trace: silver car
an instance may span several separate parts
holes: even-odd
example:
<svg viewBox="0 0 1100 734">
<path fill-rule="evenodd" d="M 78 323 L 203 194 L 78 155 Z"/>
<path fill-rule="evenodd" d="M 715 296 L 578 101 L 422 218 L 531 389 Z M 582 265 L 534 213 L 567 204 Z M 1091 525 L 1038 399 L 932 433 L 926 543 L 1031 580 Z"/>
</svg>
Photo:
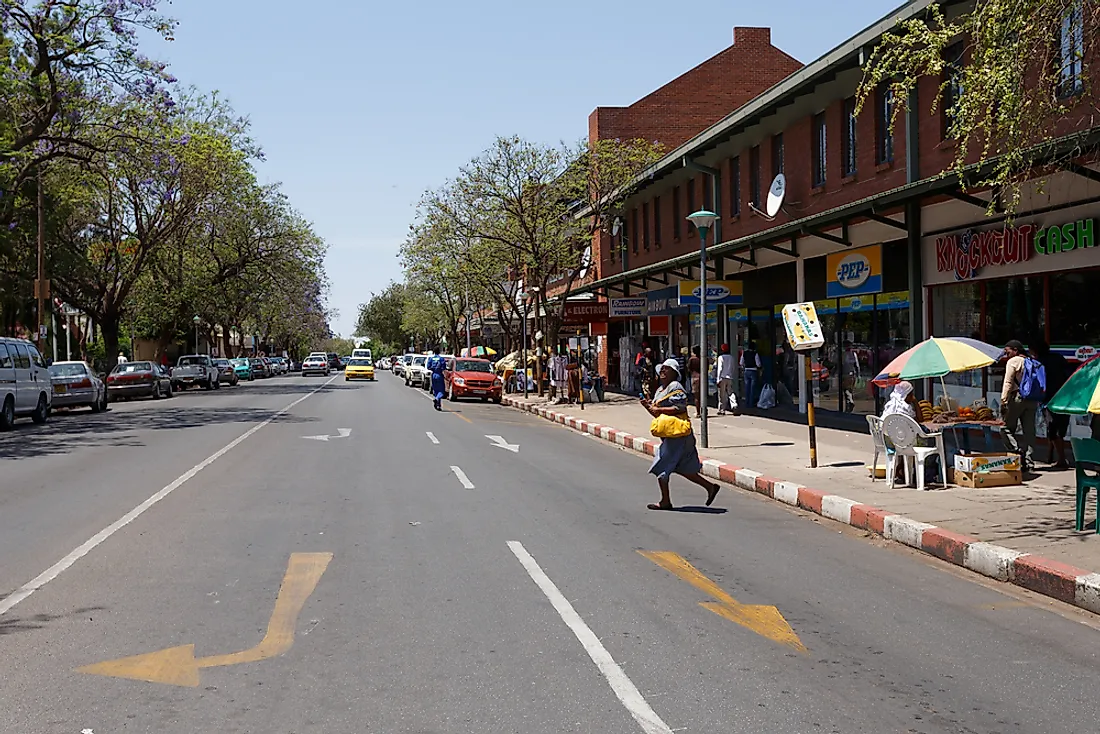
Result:
<svg viewBox="0 0 1100 734">
<path fill-rule="evenodd" d="M 88 406 L 94 412 L 101 412 L 107 408 L 107 391 L 104 383 L 87 364 L 81 361 L 63 361 L 54 363 L 48 368 L 51 378 L 53 395 L 52 404 L 53 408 Z"/>
</svg>

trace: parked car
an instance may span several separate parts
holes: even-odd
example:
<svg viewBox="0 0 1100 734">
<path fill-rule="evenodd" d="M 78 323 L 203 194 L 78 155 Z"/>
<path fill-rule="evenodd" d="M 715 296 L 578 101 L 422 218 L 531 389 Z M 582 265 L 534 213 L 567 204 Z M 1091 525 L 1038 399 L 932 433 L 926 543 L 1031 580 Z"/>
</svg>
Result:
<svg viewBox="0 0 1100 734">
<path fill-rule="evenodd" d="M 327 356 L 323 355 L 312 355 L 302 362 L 302 376 L 304 377 L 313 374 L 317 374 L 328 377 L 331 371 Z"/>
<path fill-rule="evenodd" d="M 268 359 L 272 363 L 273 374 L 280 375 L 286 374 L 289 370 L 286 359 L 282 357 L 272 357 Z"/>
<path fill-rule="evenodd" d="M 187 355 L 179 358 L 176 367 L 171 370 L 171 377 L 172 387 L 177 390 L 182 390 L 192 386 L 198 385 L 207 390 L 220 389 L 219 371 L 209 355 Z"/>
<path fill-rule="evenodd" d="M 228 359 L 220 358 L 213 359 L 214 364 L 218 370 L 219 382 L 223 382 L 231 386 L 236 386 L 239 381 L 234 365 Z"/>
<path fill-rule="evenodd" d="M 405 377 L 408 364 L 410 363 L 414 355 L 410 354 L 405 354 L 395 360 L 393 368 L 394 374 L 399 377 Z"/>
<path fill-rule="evenodd" d="M 53 394 L 52 407 L 90 407 L 93 412 L 100 412 L 106 409 L 108 400 L 106 385 L 84 361 L 62 361 L 53 363 L 48 369 L 51 376 Z"/>
<path fill-rule="evenodd" d="M 330 369 L 336 371 L 343 369 L 343 364 L 338 354 L 334 352 L 330 352 L 326 355 L 329 363 Z"/>
<path fill-rule="evenodd" d="M 150 361 L 131 361 L 118 364 L 107 376 L 107 391 L 110 400 L 137 397 L 150 397 L 154 399 L 174 396 L 175 373 L 180 369 L 175 367 L 171 374 L 160 365 Z"/>
<path fill-rule="evenodd" d="M 255 378 L 265 378 L 271 376 L 269 365 L 265 362 L 263 358 L 257 357 L 251 357 L 250 361 Z"/>
<path fill-rule="evenodd" d="M 431 386 L 431 373 L 427 370 L 426 361 L 425 362 L 425 367 L 420 386 L 426 391 L 429 391 Z M 440 356 L 445 360 L 445 364 L 449 364 L 451 360 L 455 359 L 455 355 L 447 354 L 441 354 Z"/>
<path fill-rule="evenodd" d="M 484 403 L 491 399 L 498 404 L 502 401 L 503 382 L 493 371 L 492 365 L 488 360 L 469 358 L 453 358 L 448 360 L 447 367 L 444 373 L 445 385 L 448 398 L 452 402 L 464 397 L 480 398 Z"/>
<path fill-rule="evenodd" d="M 404 372 L 406 386 L 422 386 L 426 370 L 425 366 L 427 355 L 414 355 L 411 360 L 406 366 Z"/>
<path fill-rule="evenodd" d="M 238 380 L 246 380 L 251 381 L 255 379 L 250 359 L 241 357 L 229 360 L 233 367 Z"/>
<path fill-rule="evenodd" d="M 53 396 L 52 381 L 44 360 L 32 343 L 21 339 L 0 337 L 0 430 L 11 430 L 17 417 L 29 417 L 37 424 L 46 423 L 51 409 Z"/>
<path fill-rule="evenodd" d="M 356 379 L 366 379 L 371 381 L 375 381 L 375 368 L 372 361 L 368 358 L 350 358 L 345 367 L 345 381 Z"/>
</svg>

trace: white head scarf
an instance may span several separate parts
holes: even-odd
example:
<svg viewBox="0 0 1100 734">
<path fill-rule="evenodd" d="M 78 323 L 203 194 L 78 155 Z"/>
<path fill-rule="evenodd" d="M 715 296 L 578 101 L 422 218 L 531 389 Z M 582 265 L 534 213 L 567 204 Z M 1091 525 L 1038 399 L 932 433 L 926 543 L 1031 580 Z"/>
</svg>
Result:
<svg viewBox="0 0 1100 734">
<path fill-rule="evenodd" d="M 913 385 L 907 381 L 901 381 L 895 385 L 882 413 L 883 418 L 889 415 L 898 413 L 907 415 L 912 418 L 916 419 L 916 414 L 912 405 L 908 403 L 906 399 L 913 391 Z"/>
</svg>

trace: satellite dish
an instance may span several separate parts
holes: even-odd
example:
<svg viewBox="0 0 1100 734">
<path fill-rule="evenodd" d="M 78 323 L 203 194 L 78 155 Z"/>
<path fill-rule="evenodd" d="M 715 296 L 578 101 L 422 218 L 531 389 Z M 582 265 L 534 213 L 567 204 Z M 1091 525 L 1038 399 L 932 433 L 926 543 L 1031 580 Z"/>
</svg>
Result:
<svg viewBox="0 0 1100 734">
<path fill-rule="evenodd" d="M 612 228 L 611 232 L 613 236 L 618 236 L 621 229 L 622 219 L 619 217 L 615 217 L 613 221 Z"/>
<path fill-rule="evenodd" d="M 586 276 L 591 263 L 591 245 L 582 253 L 581 264 L 581 268 L 577 276 L 582 279 Z"/>
<path fill-rule="evenodd" d="M 771 184 L 768 194 L 766 204 L 766 212 L 769 217 L 775 217 L 782 205 L 784 199 L 786 184 L 784 173 L 779 173 L 775 177 Z"/>
</svg>

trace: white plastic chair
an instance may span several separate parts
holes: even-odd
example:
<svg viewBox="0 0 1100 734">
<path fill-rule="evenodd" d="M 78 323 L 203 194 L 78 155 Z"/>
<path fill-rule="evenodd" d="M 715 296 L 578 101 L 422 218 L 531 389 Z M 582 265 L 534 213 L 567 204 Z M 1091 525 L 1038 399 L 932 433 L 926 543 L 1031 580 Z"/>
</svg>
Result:
<svg viewBox="0 0 1100 734">
<path fill-rule="evenodd" d="M 879 454 L 884 455 L 887 459 L 886 476 L 891 488 L 893 488 L 893 481 L 896 474 L 896 454 L 892 445 L 888 445 L 883 434 L 882 419 L 872 415 L 866 416 L 873 441 L 874 450 L 873 467 L 877 469 Z M 912 484 L 912 457 L 902 456 L 906 485 Z M 872 471 L 872 483 L 876 478 L 876 471 Z"/>
<path fill-rule="evenodd" d="M 924 433 L 918 423 L 912 418 L 904 414 L 896 413 L 885 417 L 882 422 L 884 440 L 888 440 L 894 446 L 895 456 L 912 457 L 916 462 L 917 487 L 920 491 L 925 489 L 924 461 L 929 457 L 935 455 L 939 457 L 941 477 L 944 486 L 947 486 L 946 467 L 946 456 L 942 432 Z M 934 441 L 934 446 L 917 446 L 918 439 L 925 441 Z M 893 489 L 893 476 L 892 473 L 887 476 Z"/>
</svg>

